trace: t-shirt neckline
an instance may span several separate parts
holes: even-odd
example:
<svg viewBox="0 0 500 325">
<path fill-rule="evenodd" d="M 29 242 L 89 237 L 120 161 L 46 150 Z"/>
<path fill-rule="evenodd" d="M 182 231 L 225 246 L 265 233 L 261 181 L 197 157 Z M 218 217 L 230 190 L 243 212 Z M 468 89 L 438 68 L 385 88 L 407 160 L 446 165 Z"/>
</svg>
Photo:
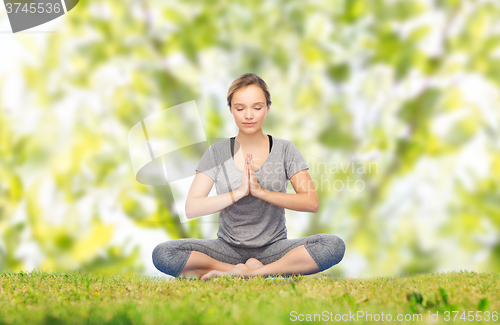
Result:
<svg viewBox="0 0 500 325">
<path fill-rule="evenodd" d="M 271 148 L 271 150 L 268 156 L 261 166 L 255 170 L 253 171 L 255 172 L 259 171 L 267 162 L 269 159 L 269 158 L 273 153 L 276 146 L 275 142 L 275 138 L 271 135 L 270 135 L 272 139 L 273 145 Z M 237 167 L 234 161 L 234 157 L 231 157 L 231 161 L 234 168 L 242 173 L 245 172 L 238 167 Z M 229 145 L 231 146 L 231 140 Z"/>
</svg>

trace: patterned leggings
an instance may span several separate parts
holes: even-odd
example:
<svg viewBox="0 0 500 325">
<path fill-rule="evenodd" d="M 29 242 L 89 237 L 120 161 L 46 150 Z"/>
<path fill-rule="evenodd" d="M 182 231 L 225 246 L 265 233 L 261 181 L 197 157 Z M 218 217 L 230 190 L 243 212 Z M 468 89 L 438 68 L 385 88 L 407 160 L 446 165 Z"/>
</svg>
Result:
<svg viewBox="0 0 500 325">
<path fill-rule="evenodd" d="M 192 251 L 197 251 L 205 254 L 219 261 L 235 265 L 240 263 L 244 263 L 250 258 L 256 258 L 265 265 L 274 262 L 282 257 L 291 250 L 297 247 L 304 245 L 306 249 L 317 264 L 321 272 L 339 263 L 343 258 L 345 251 L 345 245 L 342 239 L 335 235 L 325 234 L 318 234 L 296 239 L 282 239 L 268 245 L 257 248 L 244 248 L 232 246 L 220 238 L 214 239 L 178 239 L 167 241 L 156 246 L 152 254 L 153 263 L 158 270 L 174 277 L 178 277 L 185 265 Z"/>
</svg>

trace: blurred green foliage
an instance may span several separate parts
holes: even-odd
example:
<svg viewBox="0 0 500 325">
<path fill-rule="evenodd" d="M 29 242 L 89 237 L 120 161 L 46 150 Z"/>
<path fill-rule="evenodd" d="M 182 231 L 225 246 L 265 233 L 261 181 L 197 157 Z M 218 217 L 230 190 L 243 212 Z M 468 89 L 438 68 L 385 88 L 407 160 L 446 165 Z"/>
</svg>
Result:
<svg viewBox="0 0 500 325">
<path fill-rule="evenodd" d="M 305 156 L 319 156 L 324 160 L 350 161 L 353 155 L 376 154 L 379 173 L 353 174 L 350 170 L 335 175 L 310 172 L 314 179 L 344 180 L 349 176 L 367 184 L 362 192 L 318 190 L 321 208 L 317 215 L 310 215 L 301 236 L 324 232 L 339 234 L 347 243 L 345 266 L 354 254 L 366 260 L 364 275 L 378 275 L 419 273 L 462 265 L 490 270 L 500 270 L 500 239 L 480 240 L 488 231 L 500 229 L 500 157 L 498 143 L 498 114 L 493 108 L 498 104 L 500 31 L 496 20 L 500 13 L 499 3 L 453 0 L 429 2 L 417 1 L 209 1 L 93 1 L 81 2 L 65 19 L 57 34 L 15 36 L 17 41 L 36 55 L 36 63 L 22 62 L 21 69 L 27 108 L 0 109 L 0 270 L 19 270 L 25 267 L 15 250 L 23 242 L 35 242 L 43 256 L 40 269 L 105 269 L 143 271 L 138 246 L 131 253 L 111 242 L 117 225 L 105 221 L 104 197 L 137 228 L 163 229 L 170 239 L 203 236 L 199 219 L 182 224 L 173 212 L 174 201 L 168 188 L 141 185 L 133 179 L 127 145 L 127 132 L 139 120 L 162 109 L 195 99 L 202 115 L 207 138 L 227 137 L 236 131 L 225 103 L 225 93 L 231 81 L 245 72 L 253 72 L 264 78 L 270 87 L 273 103 L 264 132 L 293 141 Z M 469 172 L 470 185 L 452 173 L 453 186 L 443 186 L 443 180 L 420 181 L 445 198 L 437 211 L 431 211 L 435 202 L 420 199 L 410 175 L 425 179 L 432 171 L 422 172 L 419 164 L 431 160 L 437 173 L 444 175 L 456 166 L 447 159 L 465 162 L 460 154 L 482 135 L 486 152 L 487 176 Z M 473 77 L 480 81 L 471 93 L 487 85 L 496 90 L 483 106 L 466 96 L 462 82 Z M 446 132 L 436 132 L 436 124 L 442 117 L 460 115 Z M 395 186 L 402 183 L 414 191 L 394 202 Z M 19 130 L 28 114 L 36 119 L 36 126 Z M 474 262 L 467 257 L 486 250 L 488 258 Z M 455 242 L 458 256 L 453 256 L 441 244 Z M 10 82 L 9 75 L 0 75 L 0 84 Z M 33 38 L 44 37 L 45 46 L 37 45 Z M 341 265 L 330 272 L 350 273 Z M 42 197 L 49 195 L 49 206 L 41 204 Z M 59 222 L 49 222 L 56 209 Z M 191 136 L 179 126 L 178 135 Z M 144 197 L 154 198 L 154 203 L 145 203 Z"/>
</svg>

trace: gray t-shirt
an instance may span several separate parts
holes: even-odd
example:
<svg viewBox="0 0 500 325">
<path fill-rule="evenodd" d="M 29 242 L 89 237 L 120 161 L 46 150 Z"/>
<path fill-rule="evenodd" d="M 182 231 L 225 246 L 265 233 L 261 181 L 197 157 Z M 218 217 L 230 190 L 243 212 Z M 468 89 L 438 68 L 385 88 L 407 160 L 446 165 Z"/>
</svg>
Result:
<svg viewBox="0 0 500 325">
<path fill-rule="evenodd" d="M 272 243 L 278 240 L 287 238 L 287 233 L 285 215 L 285 209 L 254 197 L 251 193 L 223 209 L 219 213 L 219 228 L 217 236 L 233 246 L 251 248 L 261 247 Z M 270 191 L 286 193 L 289 179 L 296 173 L 309 167 L 297 147 L 289 140 L 272 137 L 273 143 L 269 156 L 255 172 L 258 181 L 261 188 Z M 218 196 L 240 188 L 243 171 L 237 167 L 231 155 L 231 145 L 230 139 L 225 139 L 210 146 L 204 153 L 196 170 L 204 173 L 214 180 Z M 235 155 L 240 149 L 236 141 Z"/>
</svg>

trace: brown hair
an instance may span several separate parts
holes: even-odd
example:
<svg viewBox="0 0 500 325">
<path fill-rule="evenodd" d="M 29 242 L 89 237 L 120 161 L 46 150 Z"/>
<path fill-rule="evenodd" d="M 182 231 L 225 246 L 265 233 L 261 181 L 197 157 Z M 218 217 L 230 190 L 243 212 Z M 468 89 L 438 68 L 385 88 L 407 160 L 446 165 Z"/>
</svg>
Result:
<svg viewBox="0 0 500 325">
<path fill-rule="evenodd" d="M 241 88 L 254 84 L 258 86 L 263 90 L 266 100 L 266 106 L 270 106 L 272 102 L 271 103 L 271 98 L 269 90 L 266 83 L 258 76 L 252 73 L 247 73 L 242 75 L 233 81 L 228 91 L 227 98 L 227 103 L 230 109 L 231 107 L 231 103 L 234 92 Z"/>
</svg>

